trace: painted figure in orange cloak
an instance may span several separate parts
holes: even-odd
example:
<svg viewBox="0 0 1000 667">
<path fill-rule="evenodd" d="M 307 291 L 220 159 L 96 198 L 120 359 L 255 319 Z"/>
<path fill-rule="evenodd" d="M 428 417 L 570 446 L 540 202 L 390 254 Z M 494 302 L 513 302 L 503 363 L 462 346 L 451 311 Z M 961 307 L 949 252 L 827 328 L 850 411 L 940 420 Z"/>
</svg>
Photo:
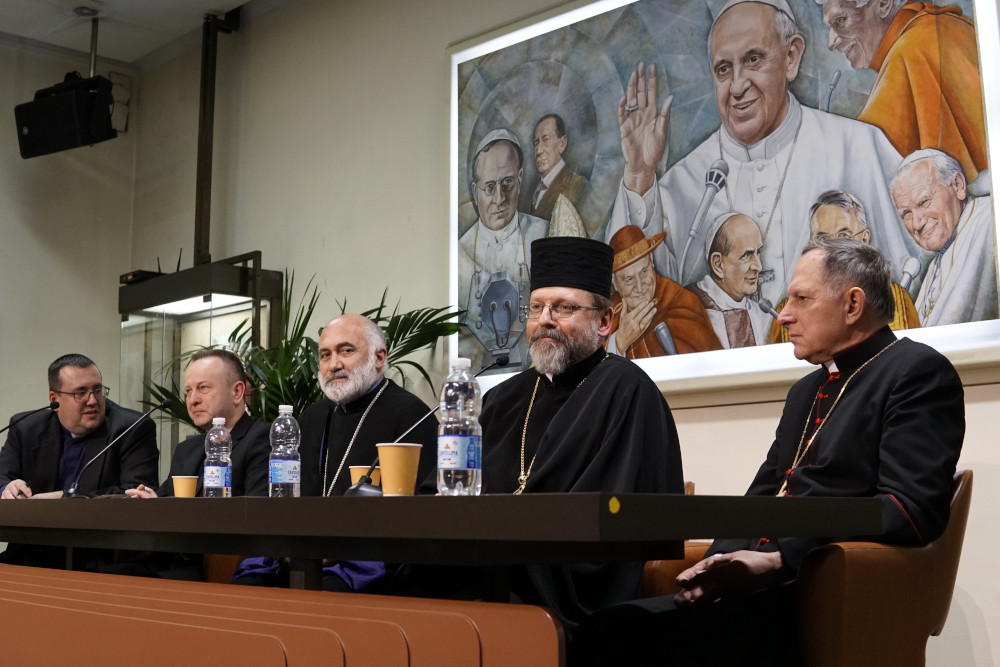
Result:
<svg viewBox="0 0 1000 667">
<path fill-rule="evenodd" d="M 823 22 L 829 29 L 829 48 L 843 53 L 854 69 L 870 68 L 878 74 L 867 102 L 857 119 L 879 127 L 902 156 L 923 148 L 939 149 L 959 160 L 967 180 L 971 182 L 988 165 L 980 68 L 974 24 L 957 6 L 940 7 L 929 3 L 900 0 L 817 0 L 822 6 Z"/>
<path fill-rule="evenodd" d="M 656 273 L 651 253 L 664 240 L 664 232 L 645 238 L 639 227 L 628 225 L 619 230 L 608 243 L 615 252 L 612 281 L 616 291 L 612 298 L 613 316 L 611 333 L 606 344 L 607 350 L 634 359 L 672 354 L 722 349 L 703 306 L 694 294 L 676 283 Z"/>
</svg>

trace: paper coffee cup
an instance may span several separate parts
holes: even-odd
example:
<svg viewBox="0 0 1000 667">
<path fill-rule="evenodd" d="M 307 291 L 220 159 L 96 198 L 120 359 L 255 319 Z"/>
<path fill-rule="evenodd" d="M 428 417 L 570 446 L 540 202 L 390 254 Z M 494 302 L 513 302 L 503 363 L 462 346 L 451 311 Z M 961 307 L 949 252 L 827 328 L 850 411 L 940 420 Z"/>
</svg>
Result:
<svg viewBox="0 0 1000 667">
<path fill-rule="evenodd" d="M 195 497 L 199 476 L 172 476 L 174 492 L 175 497 Z"/>
<path fill-rule="evenodd" d="M 385 443 L 377 444 L 381 473 L 383 496 L 402 496 L 414 494 L 417 472 L 422 445 L 418 443 Z"/>
<path fill-rule="evenodd" d="M 362 475 L 365 474 L 370 466 L 350 466 L 351 484 L 353 485 L 358 483 Z M 371 475 L 371 484 L 374 486 L 379 486 L 381 481 L 381 470 L 379 466 L 376 466 Z"/>
</svg>

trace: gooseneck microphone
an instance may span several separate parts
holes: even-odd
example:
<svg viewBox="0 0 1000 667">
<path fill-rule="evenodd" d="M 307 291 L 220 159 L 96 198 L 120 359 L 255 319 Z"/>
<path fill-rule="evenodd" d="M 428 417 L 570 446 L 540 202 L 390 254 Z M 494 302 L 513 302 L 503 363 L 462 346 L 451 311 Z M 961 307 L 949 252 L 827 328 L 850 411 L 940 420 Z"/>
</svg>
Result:
<svg viewBox="0 0 1000 667">
<path fill-rule="evenodd" d="M 47 409 L 55 411 L 60 405 L 58 401 L 53 401 L 46 406 L 29 412 L 12 421 L 6 426 L 0 429 L 0 433 L 2 433 L 23 420 L 37 413 Z"/>
<path fill-rule="evenodd" d="M 837 69 L 833 73 L 831 81 L 828 87 L 828 93 L 824 111 L 829 112 L 834 91 L 838 84 L 841 77 L 841 70 Z"/>
<path fill-rule="evenodd" d="M 729 169 L 728 163 L 721 159 L 713 161 L 706 173 L 705 182 L 705 190 L 694 217 L 681 257 L 677 276 L 679 284 L 683 285 L 687 283 L 683 279 L 685 260 L 691 244 L 704 220 L 707 216 L 714 198 L 722 188 L 726 186 Z"/>
<path fill-rule="evenodd" d="M 379 462 L 379 457 L 377 456 L 365 474 L 361 476 L 358 482 L 350 487 L 344 492 L 343 496 L 381 496 L 382 492 L 380 488 L 371 484 L 371 476 Z M 473 377 L 478 377 L 485 372 L 496 367 L 505 367 L 509 362 L 509 355 L 504 354 L 497 357 L 494 361 L 477 372 Z M 437 405 L 419 419 L 392 443 L 398 443 L 430 416 L 439 410 L 441 405 Z"/>
<path fill-rule="evenodd" d="M 174 402 L 170 399 L 166 399 L 157 405 L 151 408 L 143 414 L 103 448 L 100 452 L 84 464 L 81 468 L 75 480 L 65 492 L 65 497 L 74 498 L 85 498 L 89 496 L 83 494 L 76 493 L 81 478 L 86 469 L 102 456 L 144 419 L 156 410 L 169 408 Z"/>
</svg>

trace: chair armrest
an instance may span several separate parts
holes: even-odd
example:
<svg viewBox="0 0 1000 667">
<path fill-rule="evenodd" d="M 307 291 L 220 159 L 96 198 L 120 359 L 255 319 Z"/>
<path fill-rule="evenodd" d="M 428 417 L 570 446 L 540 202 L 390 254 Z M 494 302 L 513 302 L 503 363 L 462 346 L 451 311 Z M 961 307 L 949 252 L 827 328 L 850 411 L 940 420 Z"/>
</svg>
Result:
<svg viewBox="0 0 1000 667">
<path fill-rule="evenodd" d="M 683 559 L 671 560 L 659 560 L 647 561 L 644 567 L 642 578 L 641 592 L 644 597 L 652 597 L 666 595 L 672 595 L 680 590 L 675 581 L 678 575 L 701 560 L 712 542 L 686 541 L 684 545 L 685 555 Z"/>
</svg>

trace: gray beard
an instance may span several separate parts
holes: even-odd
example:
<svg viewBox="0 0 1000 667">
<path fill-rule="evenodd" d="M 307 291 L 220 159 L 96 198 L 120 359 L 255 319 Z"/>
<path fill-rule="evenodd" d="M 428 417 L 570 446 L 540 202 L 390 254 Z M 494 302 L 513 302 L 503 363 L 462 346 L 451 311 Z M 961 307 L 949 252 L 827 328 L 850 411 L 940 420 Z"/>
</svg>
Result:
<svg viewBox="0 0 1000 667">
<path fill-rule="evenodd" d="M 598 327 L 596 320 L 577 338 L 572 340 L 558 329 L 537 329 L 529 339 L 529 349 L 534 367 L 539 373 L 553 376 L 562 374 L 571 366 L 590 356 L 601 345 L 601 338 L 597 331 Z M 544 341 L 547 338 L 562 344 L 553 345 Z"/>
<path fill-rule="evenodd" d="M 333 372 L 324 377 L 320 375 L 318 379 L 323 393 L 332 401 L 339 404 L 346 404 L 355 401 L 367 392 L 375 383 L 378 378 L 378 374 L 375 365 L 375 359 L 373 355 L 370 360 L 363 366 L 351 372 L 343 370 Z M 347 382 L 335 382 L 334 378 L 347 378 Z"/>
</svg>

